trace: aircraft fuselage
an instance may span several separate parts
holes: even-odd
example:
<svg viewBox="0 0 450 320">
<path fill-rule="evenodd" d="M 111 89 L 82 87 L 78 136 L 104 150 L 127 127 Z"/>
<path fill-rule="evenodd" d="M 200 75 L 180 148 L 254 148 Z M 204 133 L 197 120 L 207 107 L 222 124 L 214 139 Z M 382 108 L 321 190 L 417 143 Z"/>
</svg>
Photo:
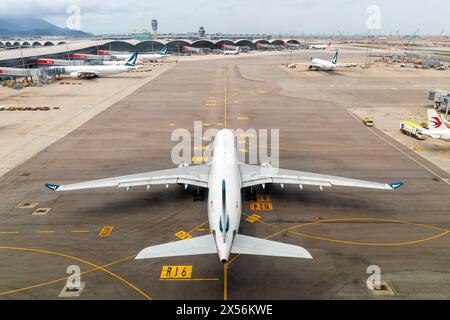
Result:
<svg viewBox="0 0 450 320">
<path fill-rule="evenodd" d="M 241 195 L 241 177 L 238 164 L 238 158 L 234 135 L 232 131 L 228 130 L 221 130 L 216 136 L 214 144 L 214 152 L 210 171 L 209 182 L 208 205 L 208 216 L 210 228 L 213 232 L 220 260 L 225 264 L 229 259 L 230 253 L 234 238 L 238 231 L 240 223 L 242 202 Z"/>
</svg>

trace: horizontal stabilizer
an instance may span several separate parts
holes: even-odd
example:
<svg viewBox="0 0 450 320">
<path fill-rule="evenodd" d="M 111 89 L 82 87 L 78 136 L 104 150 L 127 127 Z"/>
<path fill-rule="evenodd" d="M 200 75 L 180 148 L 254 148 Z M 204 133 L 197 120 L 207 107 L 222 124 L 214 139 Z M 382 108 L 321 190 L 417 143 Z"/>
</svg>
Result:
<svg viewBox="0 0 450 320">
<path fill-rule="evenodd" d="M 293 245 L 262 239 L 237 234 L 234 241 L 231 252 L 237 254 L 259 255 L 266 256 L 289 257 L 298 258 L 313 259 L 309 252 L 305 249 L 301 247 Z"/>
<path fill-rule="evenodd" d="M 213 254 L 217 254 L 217 248 L 212 234 L 209 235 L 188 239 L 154 246 L 143 249 L 134 259 L 140 259 L 159 258 L 164 257 L 187 256 L 192 255 Z"/>
</svg>

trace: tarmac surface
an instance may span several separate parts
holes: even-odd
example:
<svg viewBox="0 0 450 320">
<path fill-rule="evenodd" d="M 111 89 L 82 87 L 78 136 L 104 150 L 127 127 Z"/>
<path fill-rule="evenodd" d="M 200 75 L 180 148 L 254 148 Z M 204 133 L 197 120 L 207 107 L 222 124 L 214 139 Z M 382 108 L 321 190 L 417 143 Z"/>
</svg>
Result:
<svg viewBox="0 0 450 320">
<path fill-rule="evenodd" d="M 288 59 L 288 55 L 182 62 L 95 117 L 0 178 L 0 299 L 57 299 L 66 284 L 68 265 L 78 265 L 84 286 L 77 299 L 430 299 L 449 299 L 450 231 L 448 174 L 409 150 L 379 130 L 366 128 L 339 101 L 339 90 L 334 89 L 330 95 L 326 86 L 315 88 L 320 95 L 304 97 L 300 89 L 311 84 L 312 77 L 335 81 L 336 86 L 345 83 L 345 77 L 320 73 L 295 75 L 279 66 Z M 404 181 L 406 186 L 394 192 L 361 189 L 327 188 L 322 192 L 311 186 L 302 191 L 298 187 L 273 185 L 257 194 L 269 194 L 273 210 L 252 212 L 248 202 L 244 203 L 240 233 L 303 246 L 313 255 L 313 260 L 249 256 L 237 256 L 224 266 L 215 255 L 197 256 L 134 261 L 133 256 L 144 247 L 176 240 L 179 230 L 198 237 L 208 232 L 206 203 L 192 200 L 192 190 L 185 191 L 183 186 L 143 188 L 136 188 L 129 191 L 104 189 L 55 194 L 43 187 L 45 182 L 68 183 L 146 171 L 172 168 L 171 151 L 177 142 L 170 141 L 173 129 L 185 128 L 193 132 L 194 120 L 217 127 L 268 129 L 280 129 L 280 167 L 383 182 Z M 367 288 L 368 266 L 378 266 L 387 289 L 376 295 Z M 168 266 L 192 266 L 192 277 L 162 279 Z M 386 97 L 383 90 L 368 91 L 374 101 Z M 39 208 L 51 209 L 45 215 L 31 215 Z M 245 220 L 255 213 L 260 219 L 252 223 Z M 402 104 L 402 90 L 398 90 L 397 101 Z M 310 52 L 301 55 L 306 59 Z"/>
</svg>

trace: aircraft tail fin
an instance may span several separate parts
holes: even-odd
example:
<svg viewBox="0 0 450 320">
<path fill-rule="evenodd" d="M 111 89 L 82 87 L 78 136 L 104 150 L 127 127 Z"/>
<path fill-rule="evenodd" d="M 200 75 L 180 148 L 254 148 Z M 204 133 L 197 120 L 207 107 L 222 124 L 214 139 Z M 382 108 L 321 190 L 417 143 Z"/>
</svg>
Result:
<svg viewBox="0 0 450 320">
<path fill-rule="evenodd" d="M 135 259 L 140 259 L 159 258 L 164 257 L 187 256 L 193 255 L 212 254 L 217 254 L 217 248 L 212 234 L 209 235 L 197 237 L 185 240 L 177 241 L 169 243 L 148 247 L 139 252 Z"/>
<path fill-rule="evenodd" d="M 237 254 L 260 255 L 265 256 L 288 257 L 309 259 L 313 259 L 309 252 L 305 249 L 301 247 L 293 245 L 257 238 L 237 234 L 234 240 L 231 252 Z"/>
<path fill-rule="evenodd" d="M 428 117 L 429 129 L 430 131 L 441 130 L 450 130 L 450 129 L 448 129 L 442 117 L 433 109 L 428 109 L 427 114 L 428 112 Z"/>
<path fill-rule="evenodd" d="M 159 53 L 163 55 L 166 55 L 168 50 L 167 46 L 164 46 L 163 48 Z"/>
<path fill-rule="evenodd" d="M 332 62 L 335 66 L 337 64 L 338 60 L 339 51 L 337 49 L 336 52 L 332 60 Z"/>
<path fill-rule="evenodd" d="M 133 53 L 128 59 L 125 63 L 125 66 L 132 67 L 134 67 L 136 63 L 138 55 L 138 52 L 137 51 Z"/>
</svg>

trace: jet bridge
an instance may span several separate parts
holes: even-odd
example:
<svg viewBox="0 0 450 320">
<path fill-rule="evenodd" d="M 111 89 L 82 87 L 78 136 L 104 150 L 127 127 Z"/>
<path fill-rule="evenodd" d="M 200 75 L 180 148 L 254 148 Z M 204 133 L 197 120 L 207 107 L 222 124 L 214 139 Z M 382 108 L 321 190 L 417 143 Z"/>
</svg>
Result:
<svg viewBox="0 0 450 320">
<path fill-rule="evenodd" d="M 30 78 L 34 81 L 36 81 L 39 83 L 47 84 L 51 82 L 55 78 L 64 72 L 64 70 L 59 68 L 51 68 L 53 69 L 47 68 L 30 69 L 20 68 L 14 68 L 0 67 L 0 80 L 20 78 Z"/>
<path fill-rule="evenodd" d="M 450 96 L 450 92 L 441 90 L 430 90 L 428 98 L 429 100 L 434 102 L 434 107 L 438 112 L 442 112 L 448 114 L 449 112 L 450 102 L 449 104 Z"/>
</svg>

